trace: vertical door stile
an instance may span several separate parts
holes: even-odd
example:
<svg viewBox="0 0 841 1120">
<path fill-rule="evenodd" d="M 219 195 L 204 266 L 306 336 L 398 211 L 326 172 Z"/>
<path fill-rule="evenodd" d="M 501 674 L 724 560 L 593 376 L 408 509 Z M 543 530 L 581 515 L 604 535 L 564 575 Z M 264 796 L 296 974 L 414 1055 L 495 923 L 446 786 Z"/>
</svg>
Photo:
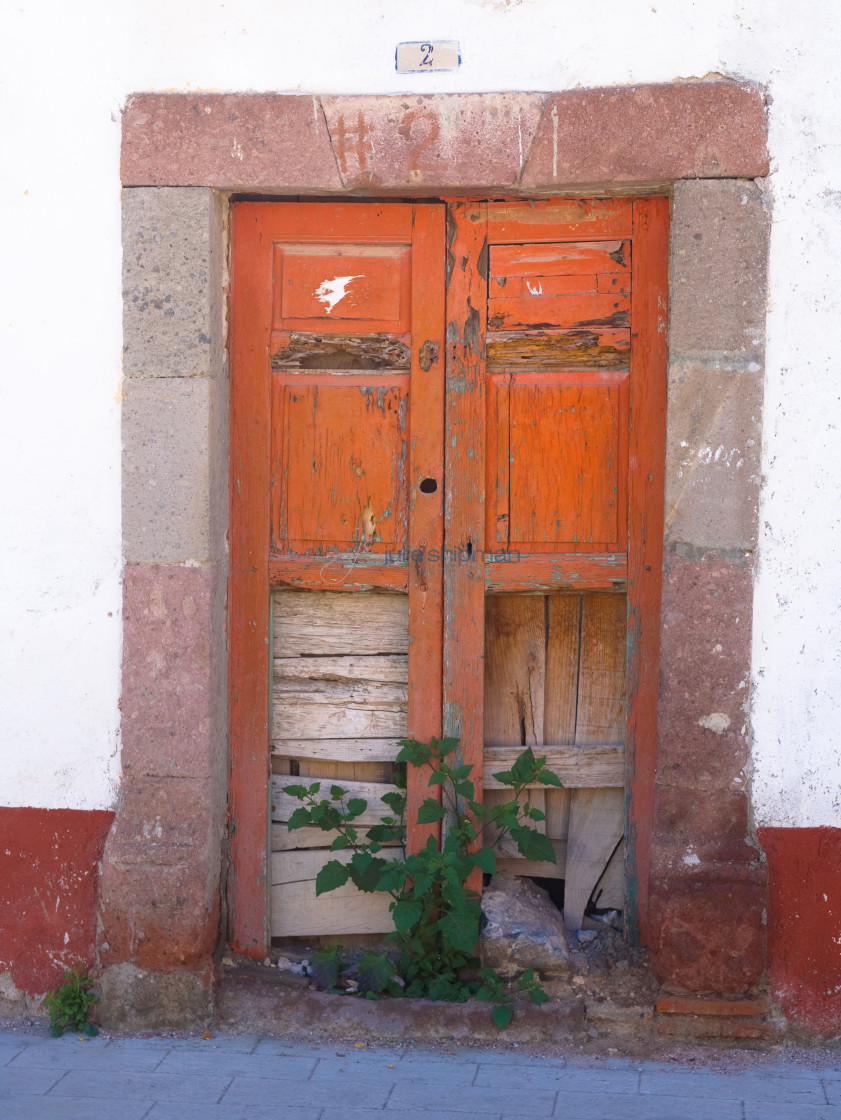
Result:
<svg viewBox="0 0 841 1120">
<path fill-rule="evenodd" d="M 408 468 L 409 500 L 409 651 L 408 734 L 423 742 L 441 736 L 443 699 L 442 667 L 443 655 L 444 435 L 445 208 L 441 205 L 421 204 L 414 206 L 412 252 L 412 336 Z M 421 825 L 416 822 L 417 810 L 425 797 L 441 797 L 441 786 L 429 788 L 427 772 L 410 767 L 407 776 L 407 846 L 415 852 L 431 837 L 440 838 L 440 824 Z"/>
<path fill-rule="evenodd" d="M 664 457 L 666 426 L 666 349 L 669 202 L 665 197 L 636 200 L 633 205 L 632 330 L 629 471 L 628 657 L 627 667 L 629 704 L 626 757 L 626 838 L 627 926 L 632 940 L 645 946 L 647 939 L 647 918 L 656 759 L 659 658 L 659 626 L 663 529 Z"/>
<path fill-rule="evenodd" d="M 487 207 L 484 203 L 451 203 L 448 215 L 446 338 L 446 454 L 444 615 L 444 735 L 459 737 L 462 762 L 472 765 L 477 797 L 481 799 L 483 751 L 484 635 L 484 604 L 485 374 L 484 343 L 487 324 Z M 473 889 L 479 889 L 482 878 L 474 872 Z"/>
<path fill-rule="evenodd" d="M 271 410 L 268 358 L 271 315 L 271 286 L 266 282 L 271 250 L 260 227 L 259 209 L 246 203 L 234 210 L 232 267 L 237 281 L 232 293 L 232 368 L 237 382 L 232 393 L 230 428 L 230 482 L 231 528 L 229 592 L 229 626 L 231 657 L 229 693 L 231 769 L 229 811 L 231 858 L 233 869 L 228 897 L 230 944 L 236 951 L 262 960 L 269 946 L 269 761 L 268 746 L 269 693 L 268 650 L 270 611 L 268 575 L 269 523 L 267 504 L 270 479 L 269 419 Z"/>
</svg>

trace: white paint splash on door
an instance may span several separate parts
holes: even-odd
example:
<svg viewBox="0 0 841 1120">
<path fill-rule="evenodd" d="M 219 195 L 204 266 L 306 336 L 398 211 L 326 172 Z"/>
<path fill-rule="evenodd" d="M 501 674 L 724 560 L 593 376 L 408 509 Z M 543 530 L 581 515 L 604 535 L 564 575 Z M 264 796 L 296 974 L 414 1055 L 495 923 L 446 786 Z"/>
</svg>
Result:
<svg viewBox="0 0 841 1120">
<path fill-rule="evenodd" d="M 314 292 L 314 296 L 326 306 L 327 313 L 331 314 L 336 304 L 348 295 L 347 288 L 353 279 L 362 278 L 362 274 L 346 276 L 337 276 L 330 280 L 324 280 Z"/>
</svg>

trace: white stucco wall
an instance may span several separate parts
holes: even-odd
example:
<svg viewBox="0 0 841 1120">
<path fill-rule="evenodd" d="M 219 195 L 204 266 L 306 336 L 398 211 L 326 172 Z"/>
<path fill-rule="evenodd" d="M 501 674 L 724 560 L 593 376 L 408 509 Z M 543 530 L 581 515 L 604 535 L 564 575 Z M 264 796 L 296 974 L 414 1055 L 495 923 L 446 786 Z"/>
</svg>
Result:
<svg viewBox="0 0 841 1120">
<path fill-rule="evenodd" d="M 841 159 L 836 122 L 841 116 L 838 19 L 829 0 L 798 10 L 782 0 L 627 0 L 608 9 L 556 0 L 314 0 L 304 4 L 282 0 L 139 0 L 123 5 L 102 1 L 18 0 L 4 9 L 5 58 L 0 74 L 5 173 L 0 184 L 5 204 L 1 452 L 5 485 L 1 527 L 0 804 L 87 808 L 113 805 L 118 770 L 120 625 L 119 418 L 120 364 L 119 108 L 131 91 L 180 89 L 348 92 L 539 90 L 690 78 L 716 72 L 760 81 L 771 93 L 773 226 L 763 518 L 755 634 L 755 801 L 758 824 L 840 824 L 841 742 L 832 686 L 841 678 L 841 539 L 838 432 L 841 421 L 841 381 L 832 361 L 841 340 Z M 396 42 L 429 37 L 460 40 L 464 65 L 454 74 L 396 75 L 392 62 Z"/>
</svg>

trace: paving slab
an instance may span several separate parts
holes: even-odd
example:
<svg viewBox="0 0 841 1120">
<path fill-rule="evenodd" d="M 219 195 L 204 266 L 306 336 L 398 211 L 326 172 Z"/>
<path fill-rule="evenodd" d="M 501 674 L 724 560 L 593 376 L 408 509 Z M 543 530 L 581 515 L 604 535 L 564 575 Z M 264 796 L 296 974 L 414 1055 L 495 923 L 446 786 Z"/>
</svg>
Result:
<svg viewBox="0 0 841 1120">
<path fill-rule="evenodd" d="M 759 1101 L 777 1103 L 790 1102 L 794 1104 L 825 1103 L 826 1099 L 819 1082 L 806 1078 L 794 1078 L 782 1080 L 778 1078 L 767 1078 L 759 1074 L 745 1074 L 725 1075 L 705 1071 L 689 1073 L 641 1073 L 640 1094 L 648 1093 L 727 1100 Z"/>
<path fill-rule="evenodd" d="M 745 1102 L 744 1120 L 841 1120 L 841 1107 L 823 1104 L 771 1104 L 767 1102 Z"/>
<path fill-rule="evenodd" d="M 122 1046 L 95 1039 L 86 1042 L 66 1043 L 54 1045 L 35 1045 L 25 1047 L 10 1064 L 10 1068 L 53 1069 L 122 1072 L 151 1072 L 167 1057 L 167 1050 Z"/>
<path fill-rule="evenodd" d="M 335 1106 L 339 1100 L 348 1108 L 383 1108 L 394 1084 L 365 1081 L 356 1077 L 351 1078 L 339 1088 L 331 1081 L 309 1081 L 284 1080 L 268 1077 L 238 1076 L 233 1079 L 220 1102 L 232 1107 L 257 1106 L 278 1106 L 302 1108 L 322 1108 Z"/>
<path fill-rule="evenodd" d="M 194 1050 L 174 1050 L 163 1056 L 158 1069 L 160 1073 L 176 1074 L 183 1077 L 207 1074 L 232 1078 L 238 1076 L 268 1077 L 276 1080 L 301 1081 L 309 1078 L 318 1064 L 315 1058 L 303 1056 L 286 1056 L 218 1051 L 209 1054 Z"/>
<path fill-rule="evenodd" d="M 532 1118 L 552 1116 L 556 1097 L 556 1092 L 529 1087 L 526 1101 L 524 1092 L 517 1089 L 492 1088 L 476 1086 L 457 1087 L 448 1085 L 445 1091 L 445 1101 L 441 1102 L 452 1116 L 463 1113 L 469 1113 L 477 1117 L 496 1112 L 527 1110 Z M 397 1083 L 388 1099 L 386 1107 L 387 1113 L 393 1110 L 412 1110 L 421 1111 L 426 1107 L 435 1107 L 440 1102 L 437 1085 L 428 1081 L 403 1081 Z"/>
<path fill-rule="evenodd" d="M 2 1116 L 15 1120 L 145 1120 L 149 1107 L 147 1101 L 108 1101 L 78 1098 L 62 1100 L 60 1110 L 56 1110 L 54 1097 L 12 1096 L 2 1098 Z M 185 1120 L 183 1113 L 179 1120 Z M 208 1115 L 204 1112 L 202 1120 Z"/>
<path fill-rule="evenodd" d="M 65 1076 L 66 1071 L 22 1068 L 16 1069 L 10 1066 L 4 1066 L 0 1072 L 0 1100 L 4 1101 L 8 1098 L 20 1096 L 41 1096 L 48 1092 L 53 1086 Z"/>
<path fill-rule="evenodd" d="M 481 1066 L 475 1081 L 476 1086 L 495 1087 L 516 1086 L 531 1089 L 561 1090 L 567 1092 L 608 1093 L 637 1093 L 640 1075 L 634 1071 L 591 1069 L 559 1068 L 548 1060 L 544 1068 L 507 1068 L 503 1066 Z"/>
<path fill-rule="evenodd" d="M 583 1092 L 568 1092 L 563 1090 L 558 1093 L 554 1117 L 576 1117 L 584 1114 L 598 1116 L 600 1120 L 742 1120 L 742 1102 L 695 1097 L 650 1095 L 646 1096 L 635 1093 L 622 1094 L 595 1092 L 592 1096 Z M 514 1120 L 514 1116 L 504 1113 L 504 1120 Z M 593 1107 L 597 1103 L 597 1112 Z"/>
<path fill-rule="evenodd" d="M 217 1103 L 230 1083 L 232 1078 L 205 1075 L 184 1075 L 149 1073 L 117 1073 L 98 1071 L 93 1078 L 88 1071 L 72 1070 L 62 1077 L 52 1098 L 78 1097 L 100 1099 L 104 1098 L 143 1099 L 151 1103 L 160 1099 L 182 1099 L 195 1102 Z M 22 1072 L 45 1075 L 46 1071 L 28 1070 Z"/>
</svg>

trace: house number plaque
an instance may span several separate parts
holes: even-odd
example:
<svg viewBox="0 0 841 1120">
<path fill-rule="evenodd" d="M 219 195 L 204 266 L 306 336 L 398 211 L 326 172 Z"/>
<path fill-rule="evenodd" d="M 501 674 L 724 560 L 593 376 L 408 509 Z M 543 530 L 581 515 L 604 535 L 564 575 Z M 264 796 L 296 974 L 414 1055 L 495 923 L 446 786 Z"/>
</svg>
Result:
<svg viewBox="0 0 841 1120">
<path fill-rule="evenodd" d="M 456 70 L 460 64 L 459 45 L 457 41 L 418 41 L 398 44 L 396 50 L 396 70 L 400 72 L 414 72 Z"/>
</svg>

